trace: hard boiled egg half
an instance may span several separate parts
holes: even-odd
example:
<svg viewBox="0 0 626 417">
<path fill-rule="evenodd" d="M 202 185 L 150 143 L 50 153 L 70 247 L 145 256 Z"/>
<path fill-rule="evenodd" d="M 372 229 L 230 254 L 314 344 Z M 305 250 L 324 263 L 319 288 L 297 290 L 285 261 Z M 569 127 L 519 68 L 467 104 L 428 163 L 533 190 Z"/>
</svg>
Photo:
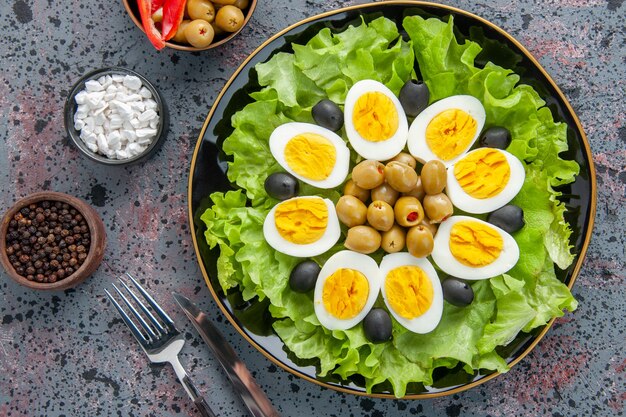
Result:
<svg viewBox="0 0 626 417">
<path fill-rule="evenodd" d="M 436 271 L 426 258 L 417 258 L 405 252 L 388 254 L 383 258 L 380 267 L 383 283 L 381 287 L 383 298 L 390 312 L 399 323 L 411 332 L 423 334 L 434 330 L 437 326 L 441 319 L 443 310 L 443 294 L 441 284 Z"/>
<path fill-rule="evenodd" d="M 319 255 L 327 251 L 336 243 L 340 236 L 340 226 L 333 202 L 316 196 L 302 196 L 292 198 L 279 203 L 271 209 L 265 219 L 263 227 L 264 237 L 268 244 L 281 253 L 296 257 L 307 257 Z"/>
<path fill-rule="evenodd" d="M 452 216 L 440 224 L 434 240 L 434 248 L 432 254 L 432 258 L 439 268 L 448 274 L 462 279 L 475 280 L 485 279 L 497 276 L 510 270 L 517 262 L 519 258 L 519 248 L 513 237 L 503 230 L 491 224 L 478 219 L 466 216 Z"/>
<path fill-rule="evenodd" d="M 517 195 L 524 183 L 525 173 L 522 163 L 513 155 L 506 151 L 494 148 L 479 148 L 468 153 L 463 156 L 447 169 L 447 193 L 454 206 L 466 212 L 476 214 L 492 212 L 505 205 Z"/>
<path fill-rule="evenodd" d="M 366 255 L 350 251 L 340 251 L 329 258 L 322 268 L 318 276 L 314 293 L 314 307 L 315 313 L 320 323 L 329 330 L 346 330 L 361 322 L 374 305 L 380 289 L 380 272 L 378 266 L 374 260 Z"/>
<path fill-rule="evenodd" d="M 327 129 L 317 125 L 306 123 L 291 122 L 278 126 L 272 133 L 269 140 L 270 150 L 277 162 L 286 170 L 297 178 L 316 187 L 325 189 L 338 187 L 348 175 L 350 152 L 343 139 L 333 132 Z"/>
<path fill-rule="evenodd" d="M 345 128 L 350 144 L 357 153 L 364 158 L 381 161 L 390 159 L 402 151 L 406 144 L 408 129 L 408 124 L 405 113 L 397 97 L 382 83 L 372 80 L 361 80 L 354 84 L 347 93 L 344 109 L 345 119 Z"/>
<path fill-rule="evenodd" d="M 424 163 L 434 159 L 442 161 L 446 166 L 451 165 L 463 155 L 471 147 L 478 137 L 484 125 L 486 116 L 484 108 L 481 102 L 472 96 L 466 95 L 455 95 L 440 100 L 432 104 L 417 116 L 412 123 L 408 133 L 408 150 L 418 160 Z"/>
</svg>

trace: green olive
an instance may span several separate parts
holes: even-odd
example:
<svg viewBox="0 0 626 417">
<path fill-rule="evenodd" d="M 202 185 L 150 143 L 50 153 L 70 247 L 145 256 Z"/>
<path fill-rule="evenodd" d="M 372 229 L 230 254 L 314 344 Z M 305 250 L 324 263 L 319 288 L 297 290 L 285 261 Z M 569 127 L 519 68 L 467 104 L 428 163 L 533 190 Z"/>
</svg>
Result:
<svg viewBox="0 0 626 417">
<path fill-rule="evenodd" d="M 417 182 L 415 186 L 410 191 L 403 193 L 402 192 L 402 196 L 411 196 L 416 198 L 421 201 L 424 198 L 425 194 L 424 190 L 422 185 L 421 176 L 418 176 Z"/>
<path fill-rule="evenodd" d="M 379 232 L 370 226 L 359 225 L 351 228 L 348 231 L 346 239 L 344 243 L 345 247 L 351 250 L 366 254 L 374 253 L 381 245 L 381 236 Z"/>
<path fill-rule="evenodd" d="M 395 161 L 403 163 L 410 166 L 411 168 L 415 169 L 417 165 L 415 158 L 411 155 L 407 153 L 401 152 L 389 161 Z"/>
<path fill-rule="evenodd" d="M 155 11 L 152 15 L 152 20 L 156 23 L 162 22 L 163 16 L 163 8 L 161 7 Z"/>
<path fill-rule="evenodd" d="M 414 256 L 420 258 L 428 256 L 431 254 L 434 246 L 433 236 L 430 230 L 426 227 L 422 225 L 417 225 L 409 229 L 406 238 L 406 244 L 409 253 Z"/>
<path fill-rule="evenodd" d="M 344 195 L 337 201 L 336 208 L 337 215 L 340 221 L 347 226 L 351 227 L 364 224 L 367 217 L 367 208 L 363 202 L 357 198 L 351 195 Z"/>
<path fill-rule="evenodd" d="M 399 192 L 391 187 L 388 183 L 384 183 L 379 186 L 371 190 L 371 195 L 372 201 L 381 200 L 379 201 L 384 201 L 390 205 L 393 206 L 397 200 L 399 196 Z"/>
<path fill-rule="evenodd" d="M 352 180 L 360 187 L 367 190 L 370 190 L 375 188 L 382 184 L 385 178 L 384 175 L 384 165 L 378 161 L 372 160 L 364 160 L 355 166 L 352 171 Z"/>
<path fill-rule="evenodd" d="M 369 199 L 370 195 L 370 191 L 366 189 L 360 187 L 352 180 L 348 180 L 345 186 L 343 191 L 344 195 L 350 195 L 354 196 L 360 200 L 364 203 Z"/>
<path fill-rule="evenodd" d="M 367 207 L 367 220 L 370 226 L 380 231 L 388 231 L 394 224 L 394 211 L 391 205 L 383 201 L 377 200 L 379 201 L 374 201 Z"/>
<path fill-rule="evenodd" d="M 408 192 L 416 185 L 418 176 L 415 170 L 408 165 L 395 161 L 390 161 L 385 167 L 384 172 L 386 181 L 391 187 L 400 192 Z"/>
<path fill-rule="evenodd" d="M 225 5 L 217 11 L 215 20 L 218 27 L 227 32 L 235 32 L 241 28 L 243 24 L 244 18 L 243 12 L 238 8 L 232 5 Z"/>
<path fill-rule="evenodd" d="M 212 2 L 208 0 L 188 0 L 186 5 L 188 14 L 191 19 L 201 19 L 206 21 L 210 23 L 215 19 L 216 13 L 215 8 Z"/>
<path fill-rule="evenodd" d="M 396 221 L 400 226 L 411 227 L 419 224 L 424 219 L 424 210 L 419 200 L 414 197 L 406 196 L 398 199 L 394 207 L 394 213 Z"/>
<path fill-rule="evenodd" d="M 188 43 L 197 48 L 202 48 L 210 45 L 212 41 L 214 36 L 214 32 L 211 24 L 204 20 L 200 19 L 197 19 L 192 21 L 185 27 L 184 32 L 185 37 Z"/>
<path fill-rule="evenodd" d="M 424 219 L 420 223 L 420 225 L 427 227 L 431 232 L 433 236 L 435 236 L 437 232 L 438 228 L 436 224 L 432 223 L 430 219 L 428 219 L 425 215 Z"/>
<path fill-rule="evenodd" d="M 439 223 L 450 217 L 453 213 L 453 206 L 447 195 L 443 193 L 432 195 L 425 195 L 423 202 L 423 207 L 428 218 L 434 223 Z"/>
<path fill-rule="evenodd" d="M 447 174 L 445 165 L 440 160 L 432 160 L 423 165 L 421 173 L 421 178 L 423 187 L 426 194 L 432 195 L 441 193 L 445 188 L 447 180 Z"/>
<path fill-rule="evenodd" d="M 401 251 L 405 245 L 406 233 L 405 229 L 395 223 L 392 228 L 382 234 L 382 238 L 381 245 L 382 249 L 388 253 L 393 253 Z"/>
<path fill-rule="evenodd" d="M 172 39 L 175 42 L 183 44 L 187 44 L 188 43 L 184 33 L 184 31 L 187 26 L 190 22 L 190 20 L 183 20 L 180 24 L 175 35 Z"/>
<path fill-rule="evenodd" d="M 215 23 L 215 19 L 212 23 L 211 21 L 211 26 L 213 27 L 215 35 L 217 36 L 223 34 L 224 32 L 224 30 L 223 30 L 217 26 L 216 21 Z"/>
</svg>

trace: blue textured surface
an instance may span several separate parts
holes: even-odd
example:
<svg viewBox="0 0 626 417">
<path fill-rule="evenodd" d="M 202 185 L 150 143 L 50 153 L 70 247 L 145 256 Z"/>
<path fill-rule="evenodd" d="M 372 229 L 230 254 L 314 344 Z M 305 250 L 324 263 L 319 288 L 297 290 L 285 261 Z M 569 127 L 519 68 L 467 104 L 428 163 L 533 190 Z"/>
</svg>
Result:
<svg viewBox="0 0 626 417">
<path fill-rule="evenodd" d="M 302 18 L 355 2 L 290 0 L 260 1 L 252 21 L 235 40 L 216 50 L 195 54 L 167 50 L 155 52 L 126 14 L 120 1 L 106 2 L 7 0 L 0 7 L 0 27 L 2 31 L 0 87 L 0 205 L 6 209 L 18 198 L 39 190 L 55 190 L 78 196 L 92 203 L 105 221 L 109 242 L 103 266 L 86 282 L 73 290 L 53 294 L 25 290 L 0 272 L 0 416 L 186 416 L 195 412 L 170 368 L 151 366 L 106 300 L 103 291 L 123 269 L 134 272 L 184 329 L 188 340 L 181 359 L 219 416 L 241 416 L 246 414 L 216 362 L 177 308 L 170 294 L 173 289 L 198 301 L 201 308 L 212 313 L 215 322 L 249 367 L 283 416 L 367 416 L 418 415 L 467 416 L 624 415 L 626 398 L 626 291 L 624 262 L 626 205 L 625 40 L 623 0 L 461 1 L 449 3 L 479 15 L 505 29 L 530 50 L 561 87 L 577 113 L 590 140 L 598 173 L 598 211 L 592 244 L 573 291 L 580 304 L 578 311 L 558 321 L 535 350 L 510 372 L 472 390 L 449 397 L 420 401 L 378 400 L 340 394 L 300 380 L 277 367 L 250 346 L 220 315 L 199 272 L 187 224 L 186 179 L 194 144 L 213 100 L 238 65 L 267 37 Z M 82 158 L 65 140 L 62 118 L 64 99 L 74 81 L 89 70 L 114 64 L 141 72 L 157 86 L 170 107 L 171 129 L 163 148 L 144 165 L 118 169 L 97 165 Z"/>
</svg>

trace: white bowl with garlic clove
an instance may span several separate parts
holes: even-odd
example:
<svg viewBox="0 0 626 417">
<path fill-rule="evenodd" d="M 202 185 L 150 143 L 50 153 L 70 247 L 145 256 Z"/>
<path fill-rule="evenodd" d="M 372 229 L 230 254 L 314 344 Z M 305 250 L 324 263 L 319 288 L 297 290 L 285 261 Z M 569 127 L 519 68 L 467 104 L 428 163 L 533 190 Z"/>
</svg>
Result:
<svg viewBox="0 0 626 417">
<path fill-rule="evenodd" d="M 106 165 L 125 166 L 144 161 L 155 153 L 166 136 L 168 119 L 165 103 L 156 88 L 143 76 L 134 71 L 119 67 L 111 67 L 96 70 L 88 73 L 78 80 L 71 90 L 66 100 L 64 112 L 65 127 L 71 142 L 77 147 L 81 154 L 92 160 Z"/>
</svg>

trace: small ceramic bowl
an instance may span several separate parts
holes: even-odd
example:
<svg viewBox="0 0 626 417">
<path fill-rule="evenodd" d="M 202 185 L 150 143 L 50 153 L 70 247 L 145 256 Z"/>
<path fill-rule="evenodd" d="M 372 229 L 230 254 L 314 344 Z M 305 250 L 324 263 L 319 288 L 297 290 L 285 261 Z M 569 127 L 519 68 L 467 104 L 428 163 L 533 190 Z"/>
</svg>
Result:
<svg viewBox="0 0 626 417">
<path fill-rule="evenodd" d="M 167 110 L 165 103 L 158 91 L 145 77 L 134 71 L 119 67 L 107 67 L 90 72 L 80 78 L 72 88 L 65 103 L 64 114 L 65 129 L 71 141 L 84 157 L 102 164 L 113 166 L 125 166 L 144 161 L 153 155 L 158 149 L 166 137 L 169 121 Z M 133 75 L 141 79 L 143 85 L 152 93 L 152 98 L 157 102 L 157 111 L 160 118 L 156 136 L 149 146 L 141 153 L 133 157 L 125 159 L 112 159 L 104 155 L 91 151 L 80 137 L 80 131 L 76 130 L 74 126 L 74 117 L 77 107 L 75 96 L 85 88 L 85 83 L 90 80 L 113 74 L 124 75 Z"/>
<path fill-rule="evenodd" d="M 249 22 L 256 7 L 257 0 L 250 0 L 248 7 L 243 10 L 244 14 L 244 20 L 242 26 L 237 31 L 229 33 L 216 34 L 213 42 L 206 47 L 198 48 L 190 45 L 182 44 L 171 41 L 165 42 L 166 47 L 181 51 L 192 52 L 207 50 L 217 47 L 227 42 L 236 36 Z M 125 8 L 128 14 L 138 28 L 144 31 L 137 5 L 137 0 L 122 0 Z M 147 37 L 145 42 L 149 42 Z"/>
<path fill-rule="evenodd" d="M 106 234 L 102 220 L 93 208 L 82 200 L 64 193 L 52 192 L 37 192 L 17 201 L 5 214 L 0 223 L 0 263 L 10 277 L 18 283 L 32 289 L 41 290 L 62 290 L 70 288 L 82 282 L 96 270 L 102 261 L 106 244 Z M 66 203 L 79 212 L 83 217 L 89 228 L 90 238 L 90 245 L 84 262 L 77 270 L 70 275 L 53 283 L 31 281 L 16 272 L 7 254 L 7 236 L 10 220 L 22 209 L 34 203 L 46 201 Z"/>
</svg>

